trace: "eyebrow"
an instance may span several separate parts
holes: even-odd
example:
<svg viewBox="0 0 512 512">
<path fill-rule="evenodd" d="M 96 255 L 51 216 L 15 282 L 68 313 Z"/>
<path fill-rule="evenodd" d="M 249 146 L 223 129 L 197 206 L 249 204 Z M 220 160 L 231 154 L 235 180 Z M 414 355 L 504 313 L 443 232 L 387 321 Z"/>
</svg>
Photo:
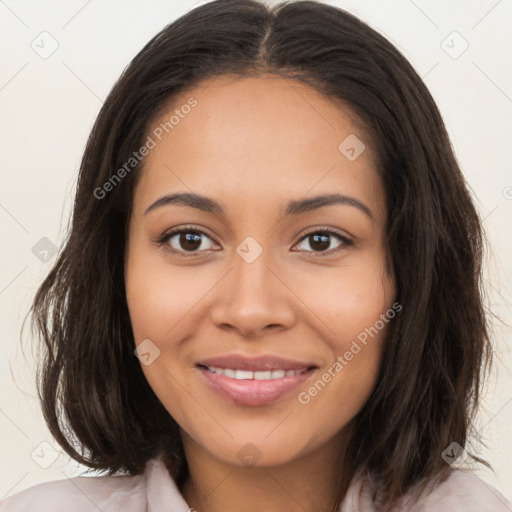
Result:
<svg viewBox="0 0 512 512">
<path fill-rule="evenodd" d="M 374 218 L 371 209 L 356 198 L 337 193 L 335 194 L 320 195 L 314 197 L 290 201 L 287 206 L 285 212 L 285 216 L 297 215 L 318 209 L 322 207 L 338 204 L 351 206 L 357 208 L 373 220 Z M 159 208 L 170 205 L 179 205 L 191 207 L 205 212 L 220 215 L 226 215 L 224 209 L 219 202 L 207 197 L 193 193 L 176 193 L 161 197 L 152 204 L 145 210 L 144 215 Z"/>
</svg>

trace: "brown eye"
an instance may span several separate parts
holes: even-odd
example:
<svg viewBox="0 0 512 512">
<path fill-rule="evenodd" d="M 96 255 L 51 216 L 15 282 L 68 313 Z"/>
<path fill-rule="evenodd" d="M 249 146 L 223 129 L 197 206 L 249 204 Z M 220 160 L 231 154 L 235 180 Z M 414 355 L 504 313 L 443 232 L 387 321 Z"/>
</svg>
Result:
<svg viewBox="0 0 512 512">
<path fill-rule="evenodd" d="M 195 253 L 210 249 L 215 245 L 211 239 L 211 238 L 201 231 L 188 229 L 181 229 L 166 234 L 158 241 L 162 245 L 167 244 L 174 252 L 189 253 Z"/>
<path fill-rule="evenodd" d="M 327 252 L 332 250 L 333 252 L 343 247 L 352 244 L 349 240 L 338 233 L 330 230 L 323 230 L 310 233 L 304 236 L 298 246 L 307 242 L 307 244 L 312 250 L 301 248 L 307 252 Z M 333 247 L 332 245 L 333 239 L 338 239 L 338 244 Z"/>
<path fill-rule="evenodd" d="M 193 251 L 199 248 L 202 242 L 200 234 L 192 233 L 180 233 L 178 236 L 178 245 L 187 251 Z"/>
</svg>

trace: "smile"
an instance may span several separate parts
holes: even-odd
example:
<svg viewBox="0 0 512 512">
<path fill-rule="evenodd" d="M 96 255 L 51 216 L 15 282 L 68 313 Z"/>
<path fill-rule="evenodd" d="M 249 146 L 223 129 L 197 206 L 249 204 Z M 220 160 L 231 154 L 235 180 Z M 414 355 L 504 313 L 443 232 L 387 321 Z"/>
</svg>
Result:
<svg viewBox="0 0 512 512">
<path fill-rule="evenodd" d="M 261 371 L 251 371 L 247 370 L 213 367 L 207 366 L 208 371 L 215 374 L 224 375 L 227 377 L 238 380 L 267 380 L 280 379 L 284 377 L 292 377 L 298 375 L 308 370 L 305 368 L 298 370 L 289 370 L 281 369 Z"/>
<path fill-rule="evenodd" d="M 318 368 L 314 366 L 295 369 L 288 369 L 278 368 L 270 370 L 250 370 L 235 368 L 223 368 L 198 364 L 195 368 L 200 371 L 200 376 L 207 387 L 222 399 L 238 406 L 257 407 L 274 403 L 289 396 L 294 392 L 299 394 L 301 385 L 315 373 Z"/>
</svg>

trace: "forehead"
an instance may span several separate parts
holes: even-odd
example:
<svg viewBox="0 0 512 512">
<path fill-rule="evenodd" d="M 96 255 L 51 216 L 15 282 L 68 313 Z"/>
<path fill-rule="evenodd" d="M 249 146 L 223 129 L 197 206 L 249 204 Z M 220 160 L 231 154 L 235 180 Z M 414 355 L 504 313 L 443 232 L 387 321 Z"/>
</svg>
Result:
<svg viewBox="0 0 512 512">
<path fill-rule="evenodd" d="M 145 203 L 156 196 L 177 189 L 226 198 L 235 202 L 244 196 L 257 199 L 300 197 L 311 191 L 322 193 L 335 189 L 375 200 L 381 191 L 372 144 L 355 116 L 340 101 L 336 102 L 309 86 L 296 80 L 270 75 L 246 78 L 223 76 L 203 83 L 174 97 L 169 105 L 153 123 L 148 133 L 156 143 L 143 163 L 142 175 L 137 188 L 135 200 L 143 198 Z M 350 160 L 339 147 L 347 139 L 361 142 L 365 148 L 358 158 Z M 183 105 L 195 105 L 190 108 Z"/>
</svg>

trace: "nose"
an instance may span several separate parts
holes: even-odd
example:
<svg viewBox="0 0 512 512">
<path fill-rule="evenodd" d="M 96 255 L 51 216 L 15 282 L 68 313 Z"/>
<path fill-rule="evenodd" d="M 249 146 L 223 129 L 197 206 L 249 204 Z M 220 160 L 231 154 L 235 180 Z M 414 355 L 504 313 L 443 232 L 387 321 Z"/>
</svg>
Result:
<svg viewBox="0 0 512 512">
<path fill-rule="evenodd" d="M 249 338 L 257 337 L 263 335 L 265 331 L 284 330 L 289 329 L 296 320 L 296 313 L 294 308 L 293 293 L 274 264 L 269 262 L 265 251 L 254 261 L 249 263 L 237 255 L 234 256 L 233 267 L 216 289 L 216 296 L 211 309 L 211 319 L 216 326 L 224 330 L 237 331 L 239 335 Z"/>
</svg>

